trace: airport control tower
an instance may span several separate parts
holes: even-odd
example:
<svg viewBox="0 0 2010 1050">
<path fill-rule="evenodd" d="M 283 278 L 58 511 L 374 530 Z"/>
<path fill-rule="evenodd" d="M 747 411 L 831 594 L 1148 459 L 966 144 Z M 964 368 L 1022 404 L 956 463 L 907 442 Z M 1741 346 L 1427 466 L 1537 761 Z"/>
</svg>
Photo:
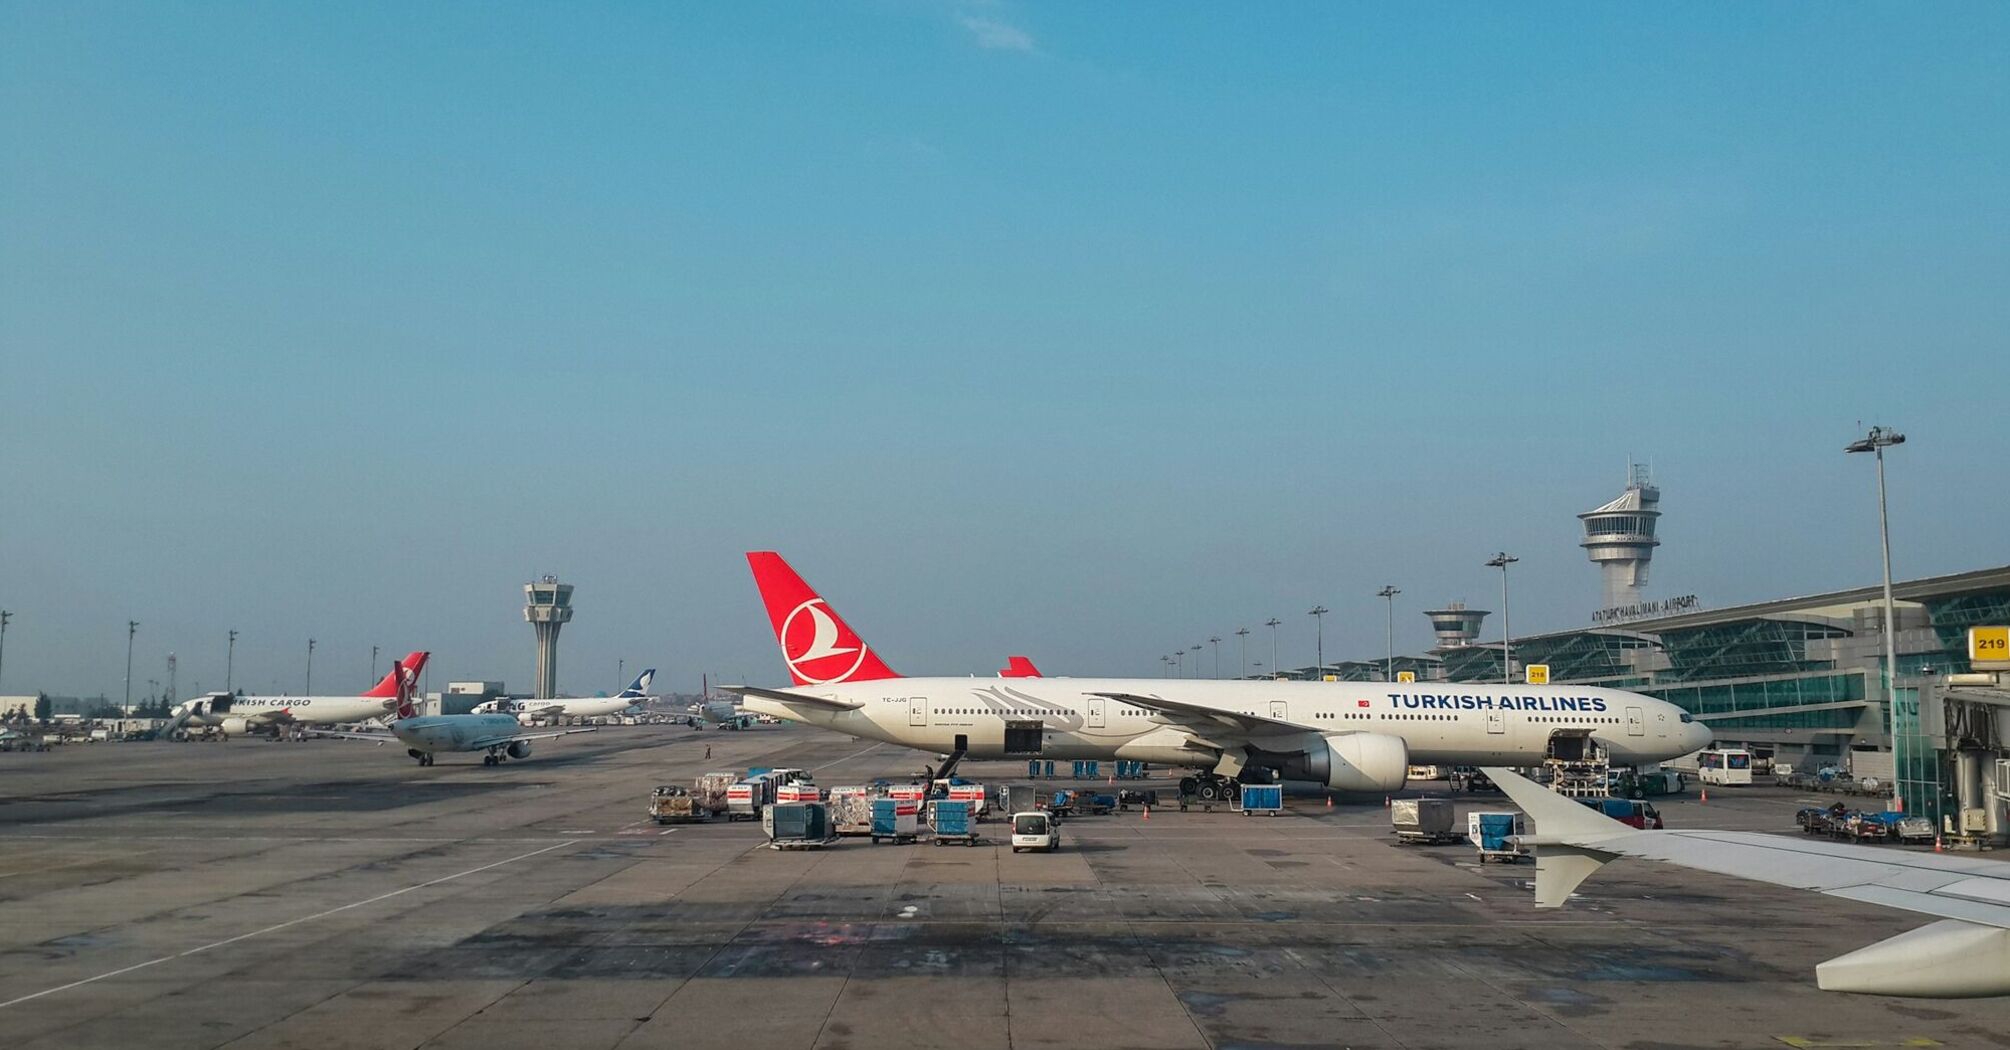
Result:
<svg viewBox="0 0 2010 1050">
<path fill-rule="evenodd" d="M 1427 611 L 1425 615 L 1429 618 L 1438 641 L 1436 648 L 1441 649 L 1459 648 L 1472 644 L 1479 634 L 1481 622 L 1490 612 L 1467 609 L 1463 602 L 1451 602 L 1444 609 Z"/>
<path fill-rule="evenodd" d="M 534 626 L 537 640 L 537 655 L 535 677 L 535 698 L 548 699 L 556 697 L 556 646 L 561 626 L 572 619 L 573 610 L 571 604 L 573 585 L 559 583 L 555 576 L 547 575 L 523 587 L 527 598 L 523 617 Z"/>
<path fill-rule="evenodd" d="M 1648 579 L 1651 559 L 1659 540 L 1655 538 L 1660 494 L 1645 465 L 1632 465 L 1627 490 L 1618 499 L 1579 515 L 1586 533 L 1582 544 L 1591 560 L 1599 566 L 1603 574 L 1603 609 L 1621 608 L 1637 604 Z"/>
</svg>

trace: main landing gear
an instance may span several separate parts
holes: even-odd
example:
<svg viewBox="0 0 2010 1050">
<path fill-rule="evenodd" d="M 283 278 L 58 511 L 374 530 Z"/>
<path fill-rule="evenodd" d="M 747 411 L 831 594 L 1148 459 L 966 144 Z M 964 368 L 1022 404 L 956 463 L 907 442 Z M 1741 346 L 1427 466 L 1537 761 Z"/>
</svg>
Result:
<svg viewBox="0 0 2010 1050">
<path fill-rule="evenodd" d="M 484 755 L 483 760 L 485 766 L 493 766 L 500 765 L 506 757 L 506 753 L 504 747 L 493 747 Z"/>
<path fill-rule="evenodd" d="M 414 748 L 408 750 L 408 755 L 416 759 L 421 767 L 432 766 L 434 763 L 434 756 L 430 753 Z"/>
<path fill-rule="evenodd" d="M 1240 796 L 1240 784 L 1235 779 L 1211 773 L 1202 773 L 1181 779 L 1179 786 L 1180 797 L 1204 803 L 1234 802 Z"/>
</svg>

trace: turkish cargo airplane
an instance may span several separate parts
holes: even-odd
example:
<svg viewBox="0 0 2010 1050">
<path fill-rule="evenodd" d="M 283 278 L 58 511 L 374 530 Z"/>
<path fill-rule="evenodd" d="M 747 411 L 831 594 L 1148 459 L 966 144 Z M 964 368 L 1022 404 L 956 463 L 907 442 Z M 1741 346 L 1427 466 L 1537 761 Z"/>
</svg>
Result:
<svg viewBox="0 0 2010 1050">
<path fill-rule="evenodd" d="M 1199 768 L 1214 782 L 1253 767 L 1347 791 L 1386 792 L 1402 787 L 1409 764 L 1534 765 L 1543 762 L 1553 732 L 1588 732 L 1619 766 L 1649 764 L 1688 754 L 1709 744 L 1711 732 L 1673 704 L 1640 694 L 1589 686 L 1047 678 L 901 678 L 774 552 L 750 552 L 747 557 L 795 688 L 729 687 L 745 698 L 745 708 L 872 739 L 963 758 L 1125 759 Z"/>
<path fill-rule="evenodd" d="M 619 694 L 609 697 L 496 700 L 477 705 L 472 711 L 479 714 L 498 713 L 514 714 L 520 718 L 589 717 L 619 713 L 651 699 L 649 692 L 655 669 L 646 670 Z"/>
<path fill-rule="evenodd" d="M 1561 908 L 1585 879 L 1609 861 L 1624 857 L 1657 861 L 1926 914 L 1941 920 L 1818 964 L 1816 986 L 1829 991 L 1927 998 L 2010 996 L 2010 864 L 1981 858 L 1812 841 L 1801 836 L 1697 829 L 1641 831 L 1620 823 L 1503 768 L 1485 771 L 1535 823 L 1535 834 L 1521 837 L 1536 852 L 1536 907 Z"/>
<path fill-rule="evenodd" d="M 438 752 L 484 752 L 484 765 L 498 765 L 507 758 L 522 759 L 530 757 L 532 740 L 596 731 L 590 727 L 526 733 L 514 714 L 419 715 L 411 699 L 418 672 L 394 663 L 395 689 L 392 705 L 396 717 L 380 732 L 313 730 L 314 735 L 373 741 L 381 744 L 393 739 L 407 745 L 408 754 L 423 766 L 432 766 Z"/>
<path fill-rule="evenodd" d="M 253 696 L 219 692 L 195 698 L 174 707 L 168 733 L 190 726 L 219 729 L 223 738 L 266 730 L 278 730 L 295 726 L 321 726 L 366 721 L 390 713 L 397 695 L 397 668 L 404 665 L 416 677 L 429 657 L 429 651 L 411 652 L 368 691 L 359 696 Z"/>
</svg>

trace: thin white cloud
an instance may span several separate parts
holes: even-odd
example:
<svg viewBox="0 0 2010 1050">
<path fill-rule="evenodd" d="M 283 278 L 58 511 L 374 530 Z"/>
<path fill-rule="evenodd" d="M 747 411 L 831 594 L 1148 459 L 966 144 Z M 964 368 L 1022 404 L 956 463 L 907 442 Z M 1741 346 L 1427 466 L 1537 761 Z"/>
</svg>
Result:
<svg viewBox="0 0 2010 1050">
<path fill-rule="evenodd" d="M 972 33 L 978 46 L 985 49 L 1016 51 L 1030 53 L 1036 51 L 1036 43 L 1032 35 L 1019 27 L 994 19 L 961 14 L 957 20 Z"/>
</svg>

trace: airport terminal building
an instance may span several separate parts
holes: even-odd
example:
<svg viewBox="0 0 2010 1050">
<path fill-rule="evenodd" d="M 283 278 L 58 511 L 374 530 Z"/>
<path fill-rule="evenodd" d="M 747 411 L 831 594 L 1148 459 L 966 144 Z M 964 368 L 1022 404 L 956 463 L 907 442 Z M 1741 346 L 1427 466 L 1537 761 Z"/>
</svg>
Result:
<svg viewBox="0 0 2010 1050">
<path fill-rule="evenodd" d="M 1884 659 L 1882 586 L 1871 586 L 1704 611 L 1693 610 L 1512 639 L 1515 679 L 1531 664 L 1547 664 L 1551 682 L 1594 684 L 1635 691 L 1675 702 L 1714 729 L 1718 746 L 1748 748 L 1756 756 L 1806 770 L 1829 766 L 1891 774 L 1892 743 L 1881 681 Z M 1967 629 L 2010 623 L 2010 565 L 1956 574 L 1895 582 L 1897 686 L 1900 703 L 1900 785 L 1906 797 L 1926 802 L 1951 787 L 1932 757 L 1953 749 L 1939 711 L 1949 676 L 1969 673 Z M 1500 682 L 1504 676 L 1502 644 L 1455 637 L 1422 656 L 1397 657 L 1394 669 L 1427 681 Z M 1384 660 L 1330 663 L 1323 675 L 1341 680 L 1380 681 L 1387 676 Z M 1321 672 L 1308 666 L 1287 676 L 1311 679 Z M 1929 707 L 1922 729 L 1921 696 Z"/>
</svg>

